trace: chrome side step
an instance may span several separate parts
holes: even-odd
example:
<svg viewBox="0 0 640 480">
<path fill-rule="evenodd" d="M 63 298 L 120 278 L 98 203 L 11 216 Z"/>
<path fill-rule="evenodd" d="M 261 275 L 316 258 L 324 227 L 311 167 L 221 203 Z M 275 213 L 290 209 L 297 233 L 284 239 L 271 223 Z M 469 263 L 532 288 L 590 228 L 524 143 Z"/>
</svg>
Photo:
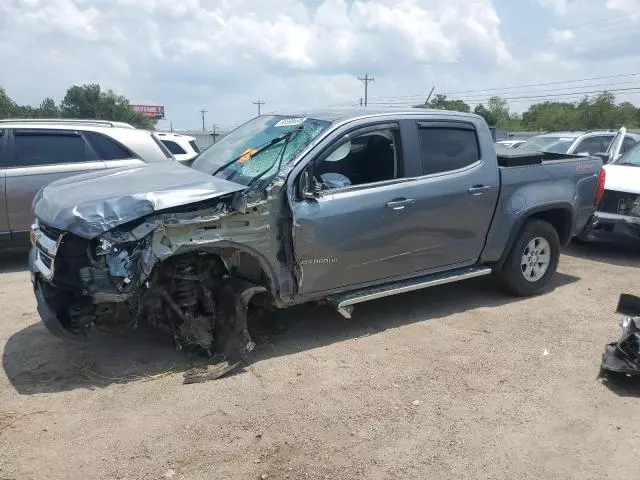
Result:
<svg viewBox="0 0 640 480">
<path fill-rule="evenodd" d="M 339 313 L 346 318 L 350 318 L 354 309 L 353 305 L 367 301 L 435 286 L 464 280 L 491 274 L 492 270 L 484 266 L 473 266 L 410 279 L 379 286 L 367 288 L 355 291 L 329 297 L 329 303 L 335 306 Z"/>
</svg>

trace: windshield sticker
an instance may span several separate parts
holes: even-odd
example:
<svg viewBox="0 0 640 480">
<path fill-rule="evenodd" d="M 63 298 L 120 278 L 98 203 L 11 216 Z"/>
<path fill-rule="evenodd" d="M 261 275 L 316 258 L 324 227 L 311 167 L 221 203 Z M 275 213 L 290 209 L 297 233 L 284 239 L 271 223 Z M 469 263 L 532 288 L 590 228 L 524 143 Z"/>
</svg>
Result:
<svg viewBox="0 0 640 480">
<path fill-rule="evenodd" d="M 238 158 L 238 163 L 243 164 L 249 161 L 254 154 L 259 150 L 255 149 L 248 149 Z"/>
<path fill-rule="evenodd" d="M 306 117 L 302 118 L 297 118 L 293 117 L 295 118 L 289 118 L 278 121 L 274 126 L 277 127 L 283 127 L 296 126 L 300 125 L 307 119 Z"/>
</svg>

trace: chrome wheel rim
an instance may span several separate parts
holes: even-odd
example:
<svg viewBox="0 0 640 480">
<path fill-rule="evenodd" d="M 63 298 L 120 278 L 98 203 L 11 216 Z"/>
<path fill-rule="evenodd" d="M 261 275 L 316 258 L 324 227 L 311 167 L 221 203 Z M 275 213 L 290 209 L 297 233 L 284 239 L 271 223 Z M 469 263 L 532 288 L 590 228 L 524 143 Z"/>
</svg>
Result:
<svg viewBox="0 0 640 480">
<path fill-rule="evenodd" d="M 541 237 L 536 237 L 529 242 L 525 247 L 521 261 L 521 269 L 523 277 L 530 282 L 535 282 L 541 279 L 547 271 L 551 260 L 551 248 L 549 242 L 545 239 Z"/>
</svg>

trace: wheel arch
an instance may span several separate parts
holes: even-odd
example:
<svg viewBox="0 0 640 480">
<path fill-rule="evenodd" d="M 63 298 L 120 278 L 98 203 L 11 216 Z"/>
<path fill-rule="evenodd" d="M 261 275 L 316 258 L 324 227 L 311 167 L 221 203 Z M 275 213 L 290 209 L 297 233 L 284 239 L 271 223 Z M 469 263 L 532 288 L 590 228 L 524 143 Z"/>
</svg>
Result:
<svg viewBox="0 0 640 480">
<path fill-rule="evenodd" d="M 501 256 L 495 267 L 499 270 L 504 265 L 518 236 L 527 222 L 533 219 L 543 220 L 552 225 L 558 234 L 561 245 L 566 245 L 570 240 L 572 236 L 572 227 L 574 220 L 574 213 L 572 204 L 561 202 L 548 204 L 537 206 L 523 212 L 515 223 Z"/>
<path fill-rule="evenodd" d="M 240 277 L 258 285 L 264 286 L 275 299 L 278 298 L 278 285 L 276 279 L 276 275 L 270 263 L 265 256 L 256 250 L 248 246 L 230 241 L 221 241 L 209 246 L 194 246 L 177 250 L 171 257 L 195 251 L 201 251 L 213 254 L 219 257 L 228 273 Z"/>
</svg>

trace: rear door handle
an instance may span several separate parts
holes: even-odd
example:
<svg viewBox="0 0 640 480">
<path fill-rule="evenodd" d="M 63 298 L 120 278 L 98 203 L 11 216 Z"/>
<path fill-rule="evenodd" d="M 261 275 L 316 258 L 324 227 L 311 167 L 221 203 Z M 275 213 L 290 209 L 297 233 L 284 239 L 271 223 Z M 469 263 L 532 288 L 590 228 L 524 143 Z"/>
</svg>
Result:
<svg viewBox="0 0 640 480">
<path fill-rule="evenodd" d="M 407 206 L 412 205 L 415 203 L 415 199 L 399 198 L 398 199 L 394 199 L 386 204 L 386 207 L 390 208 L 394 210 L 401 210 L 405 208 Z"/>
<path fill-rule="evenodd" d="M 468 193 L 472 195 L 480 195 L 492 189 L 492 187 L 488 185 L 476 185 L 468 189 Z"/>
</svg>

